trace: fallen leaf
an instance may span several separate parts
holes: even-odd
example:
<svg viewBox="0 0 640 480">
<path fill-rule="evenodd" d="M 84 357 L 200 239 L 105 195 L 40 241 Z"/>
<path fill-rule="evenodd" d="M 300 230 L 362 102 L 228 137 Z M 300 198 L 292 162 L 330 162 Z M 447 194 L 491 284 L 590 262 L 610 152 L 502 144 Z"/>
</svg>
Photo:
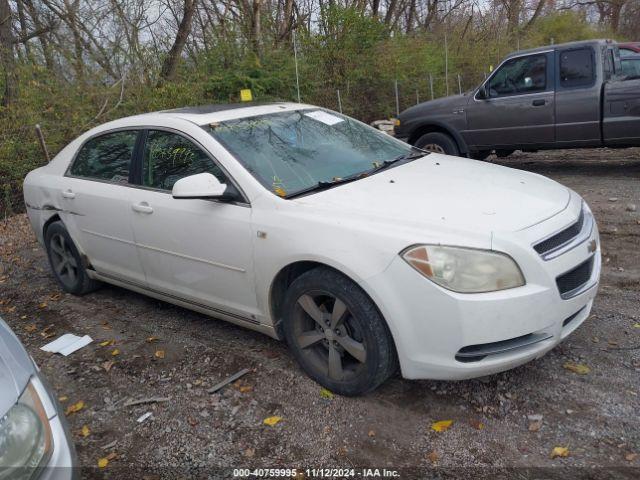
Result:
<svg viewBox="0 0 640 480">
<path fill-rule="evenodd" d="M 320 393 L 320 397 L 325 399 L 329 399 L 330 400 L 334 398 L 334 394 L 332 392 L 325 388 L 321 388 Z"/>
<path fill-rule="evenodd" d="M 103 362 L 101 365 L 106 372 L 109 372 L 115 363 L 114 361 L 105 361 L 107 362 Z"/>
<path fill-rule="evenodd" d="M 70 405 L 65 411 L 65 415 L 69 415 L 77 412 L 83 409 L 85 405 L 83 401 L 79 401 L 74 404 Z"/>
<path fill-rule="evenodd" d="M 148 337 L 147 336 L 146 341 L 147 343 L 151 343 L 157 341 L 158 339 L 158 337 L 152 336 Z"/>
<path fill-rule="evenodd" d="M 542 425 L 542 421 L 535 421 L 530 423 L 528 428 L 530 432 L 535 432 L 539 431 Z"/>
<path fill-rule="evenodd" d="M 103 347 L 110 346 L 115 344 L 115 340 L 111 339 L 112 340 L 106 340 L 102 342 L 99 343 L 99 346 Z"/>
<path fill-rule="evenodd" d="M 195 427 L 198 423 L 198 421 L 194 418 L 190 416 L 189 415 L 188 419 L 187 419 L 189 424 L 193 427 Z"/>
<path fill-rule="evenodd" d="M 90 434 L 90 430 L 88 426 L 87 425 L 83 425 L 82 430 L 81 428 L 80 435 L 83 437 L 88 437 Z"/>
<path fill-rule="evenodd" d="M 23 320 L 27 319 L 27 315 L 22 315 L 24 316 L 21 316 L 22 321 Z"/>
<path fill-rule="evenodd" d="M 104 468 L 108 465 L 109 461 L 107 458 L 100 458 L 97 463 L 98 467 L 100 468 Z"/>
<path fill-rule="evenodd" d="M 111 452 L 106 458 L 107 458 L 107 460 L 111 461 L 117 458 L 118 456 L 115 452 Z"/>
<path fill-rule="evenodd" d="M 42 309 L 46 308 L 47 307 L 47 303 L 45 302 L 41 302 L 43 303 L 39 304 L 39 308 Z"/>
<path fill-rule="evenodd" d="M 68 400 L 68 396 L 60 396 L 59 398 L 58 396 L 58 401 L 60 402 L 64 402 Z"/>
<path fill-rule="evenodd" d="M 255 455 L 255 449 L 253 448 L 247 448 L 243 453 L 244 456 L 248 458 L 253 458 Z"/>
<path fill-rule="evenodd" d="M 32 333 L 36 331 L 37 330 L 37 326 L 34 324 L 29 324 L 31 325 L 27 325 L 23 328 L 29 333 Z"/>
<path fill-rule="evenodd" d="M 49 298 L 50 300 L 55 301 L 59 300 L 61 298 L 61 294 L 60 293 L 56 293 L 49 296 Z"/>
<path fill-rule="evenodd" d="M 111 353 L 112 356 L 116 356 L 120 354 L 120 353 L 119 349 L 115 348 L 117 349 L 114 349 Z"/>
<path fill-rule="evenodd" d="M 566 447 L 556 447 L 552 450 L 551 457 L 553 459 L 557 457 L 561 457 L 563 458 L 569 456 L 569 449 Z"/>
<path fill-rule="evenodd" d="M 470 424 L 473 428 L 477 430 L 481 430 L 485 428 L 485 425 L 481 422 L 478 420 L 472 420 L 471 419 Z"/>
<path fill-rule="evenodd" d="M 253 389 L 253 387 L 251 386 L 241 386 L 239 389 L 240 392 L 243 393 L 247 393 L 252 391 Z"/>
<path fill-rule="evenodd" d="M 451 420 L 444 420 L 433 423 L 431 427 L 433 431 L 440 432 L 445 431 L 449 429 L 453 423 L 453 421 Z"/>
<path fill-rule="evenodd" d="M 625 455 L 625 460 L 630 461 L 628 462 L 633 462 L 638 456 L 638 454 L 636 453 L 629 453 Z"/>
<path fill-rule="evenodd" d="M 436 451 L 431 451 L 427 456 L 427 457 L 431 462 L 432 463 L 437 463 L 439 456 Z"/>
<path fill-rule="evenodd" d="M 590 368 L 589 367 L 585 365 L 572 362 L 566 362 L 563 366 L 564 368 L 573 372 L 574 373 L 582 375 L 588 374 L 590 372 Z"/>
<path fill-rule="evenodd" d="M 640 323 L 635 323 L 634 326 L 634 328 L 640 328 Z"/>
<path fill-rule="evenodd" d="M 368 435 L 370 437 L 375 437 L 376 435 L 375 431 L 373 430 L 369 430 Z"/>
<path fill-rule="evenodd" d="M 272 417 L 265 418 L 263 422 L 265 425 L 270 426 L 274 426 L 279 423 L 282 419 L 282 417 L 278 416 L 270 416 Z"/>
<path fill-rule="evenodd" d="M 155 353 L 155 357 L 160 359 L 164 359 L 165 357 L 165 351 L 163 350 L 157 350 Z"/>
</svg>

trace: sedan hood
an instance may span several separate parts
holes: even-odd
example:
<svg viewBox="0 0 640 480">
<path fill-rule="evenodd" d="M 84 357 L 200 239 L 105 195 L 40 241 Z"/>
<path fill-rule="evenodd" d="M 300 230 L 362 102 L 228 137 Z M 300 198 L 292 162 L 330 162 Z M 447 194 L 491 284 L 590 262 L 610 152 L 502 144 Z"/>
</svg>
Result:
<svg viewBox="0 0 640 480">
<path fill-rule="evenodd" d="M 20 342 L 5 322 L 0 318 L 0 418 L 15 404 L 26 386 L 32 374 L 35 373 L 35 367 L 29 356 Z"/>
<path fill-rule="evenodd" d="M 333 209 L 336 214 L 355 214 L 362 219 L 383 220 L 395 224 L 401 223 L 417 227 L 444 227 L 476 232 L 518 231 L 550 218 L 566 208 L 570 199 L 570 191 L 565 187 L 540 175 L 477 161 L 432 153 L 424 157 L 365 178 L 321 192 L 299 198 L 300 202 L 317 207 L 322 210 Z"/>
</svg>

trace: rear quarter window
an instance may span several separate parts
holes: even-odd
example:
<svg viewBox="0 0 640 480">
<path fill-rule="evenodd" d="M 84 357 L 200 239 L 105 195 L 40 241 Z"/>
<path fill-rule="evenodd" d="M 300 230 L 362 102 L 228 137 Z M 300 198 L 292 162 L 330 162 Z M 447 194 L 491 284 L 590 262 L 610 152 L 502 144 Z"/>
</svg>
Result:
<svg viewBox="0 0 640 480">
<path fill-rule="evenodd" d="M 569 88 L 573 87 L 588 86 L 592 85 L 594 81 L 595 75 L 593 57 L 593 53 L 591 49 L 587 48 L 563 51 L 560 55 L 560 80 L 561 86 Z"/>
<path fill-rule="evenodd" d="M 94 138 L 85 143 L 78 153 L 69 171 L 72 176 L 76 176 L 122 184 L 128 183 L 130 167 L 137 136 L 137 131 L 121 131 L 102 135 Z"/>
</svg>

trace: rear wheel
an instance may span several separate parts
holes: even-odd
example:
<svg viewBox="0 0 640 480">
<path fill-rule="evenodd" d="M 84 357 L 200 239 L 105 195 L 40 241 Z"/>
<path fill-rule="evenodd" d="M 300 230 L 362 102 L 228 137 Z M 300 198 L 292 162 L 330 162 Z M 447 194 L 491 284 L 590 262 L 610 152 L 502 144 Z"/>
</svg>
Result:
<svg viewBox="0 0 640 480">
<path fill-rule="evenodd" d="M 415 146 L 424 150 L 444 154 L 456 156 L 459 155 L 459 149 L 454 139 L 450 136 L 444 133 L 438 132 L 431 132 L 423 135 L 415 142 Z"/>
<path fill-rule="evenodd" d="M 368 296 L 353 282 L 339 273 L 327 268 L 320 267 L 306 272 L 294 281 L 287 292 L 285 303 L 285 320 L 283 326 L 285 337 L 294 356 L 306 373 L 317 382 L 331 391 L 343 395 L 359 395 L 375 389 L 397 370 L 397 360 L 394 345 L 384 319 Z"/>
<path fill-rule="evenodd" d="M 45 241 L 49 262 L 56 280 L 63 290 L 66 292 L 78 295 L 82 295 L 94 290 L 99 286 L 99 282 L 89 278 L 80 255 L 68 232 L 62 223 L 58 221 L 53 223 L 47 228 L 45 236 Z"/>
</svg>

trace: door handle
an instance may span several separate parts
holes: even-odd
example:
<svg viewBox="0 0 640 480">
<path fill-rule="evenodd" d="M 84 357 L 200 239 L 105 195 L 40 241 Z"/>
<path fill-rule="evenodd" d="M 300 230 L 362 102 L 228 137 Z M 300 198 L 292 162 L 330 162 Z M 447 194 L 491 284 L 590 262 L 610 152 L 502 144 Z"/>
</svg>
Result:
<svg viewBox="0 0 640 480">
<path fill-rule="evenodd" d="M 76 195 L 71 189 L 68 189 L 62 192 L 62 194 L 63 198 L 72 199 L 74 199 Z"/>
<path fill-rule="evenodd" d="M 535 106 L 543 106 L 546 104 L 546 100 L 542 99 L 537 99 L 539 100 L 533 100 L 532 105 Z"/>
<path fill-rule="evenodd" d="M 153 208 L 146 202 L 140 202 L 142 203 L 132 205 L 132 209 L 137 212 L 146 214 L 150 214 L 153 213 Z"/>
</svg>

